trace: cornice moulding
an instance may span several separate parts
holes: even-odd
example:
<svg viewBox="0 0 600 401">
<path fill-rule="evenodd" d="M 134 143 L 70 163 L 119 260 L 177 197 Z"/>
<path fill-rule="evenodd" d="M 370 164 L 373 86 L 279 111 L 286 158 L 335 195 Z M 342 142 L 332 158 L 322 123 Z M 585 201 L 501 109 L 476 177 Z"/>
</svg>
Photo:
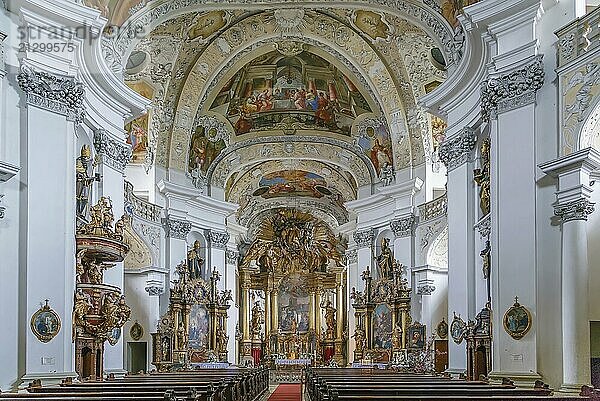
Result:
<svg viewBox="0 0 600 401">
<path fill-rule="evenodd" d="M 11 164 L 6 162 L 0 161 L 0 182 L 6 182 L 16 175 L 19 171 L 20 167 Z"/>
<path fill-rule="evenodd" d="M 578 169 L 583 168 L 589 173 L 600 168 L 600 152 L 593 148 L 586 148 L 570 154 L 538 165 L 543 172 L 554 177 L 558 177 L 560 174 Z"/>
<path fill-rule="evenodd" d="M 390 201 L 394 201 L 398 198 L 407 196 L 412 197 L 421 189 L 423 182 L 419 177 L 416 178 L 403 183 L 378 189 L 378 192 L 368 197 L 352 201 L 347 202 L 343 205 L 347 208 L 358 214 L 371 210 L 381 208 L 383 202 L 390 203 Z"/>
<path fill-rule="evenodd" d="M 188 203 L 197 204 L 200 208 L 213 210 L 226 215 L 226 216 L 236 211 L 239 207 L 239 205 L 228 202 L 218 200 L 205 195 L 199 195 L 198 190 L 196 189 L 162 180 L 157 183 L 158 190 L 166 197 L 173 196 L 182 200 L 187 200 Z"/>
</svg>

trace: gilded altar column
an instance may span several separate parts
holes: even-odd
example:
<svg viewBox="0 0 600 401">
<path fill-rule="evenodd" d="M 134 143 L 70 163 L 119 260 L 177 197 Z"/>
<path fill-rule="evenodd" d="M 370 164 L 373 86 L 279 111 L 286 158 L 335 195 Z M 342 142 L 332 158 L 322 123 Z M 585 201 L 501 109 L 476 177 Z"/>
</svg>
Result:
<svg viewBox="0 0 600 401">
<path fill-rule="evenodd" d="M 321 302 L 321 292 L 320 294 L 321 289 L 319 287 L 315 292 L 315 307 L 314 311 L 315 311 L 314 315 L 315 321 L 315 334 L 320 335 L 322 331 L 321 320 L 321 312 L 320 308 Z"/>
<path fill-rule="evenodd" d="M 242 272 L 240 277 L 241 281 L 241 323 L 242 339 L 241 348 L 242 364 L 246 359 L 251 357 L 252 347 L 250 328 L 251 310 L 252 308 L 250 294 L 250 279 L 247 272 Z"/>
<path fill-rule="evenodd" d="M 272 297 L 271 302 L 272 306 L 271 313 L 271 319 L 272 323 L 271 330 L 274 333 L 278 332 L 279 325 L 278 306 L 278 301 L 279 303 L 278 297 L 279 293 L 278 289 L 274 289 L 272 293 Z"/>
<path fill-rule="evenodd" d="M 344 323 L 343 314 L 344 309 L 343 306 L 343 288 L 341 283 L 343 279 L 343 274 L 338 274 L 338 282 L 336 288 L 336 319 L 337 329 L 336 340 L 341 340 L 342 339 Z"/>
<path fill-rule="evenodd" d="M 270 336 L 272 324 L 271 321 L 272 316 L 271 311 L 272 311 L 271 300 L 270 284 L 268 284 L 265 293 L 265 304 L 264 308 L 265 312 L 265 341 L 270 345 Z"/>
<path fill-rule="evenodd" d="M 250 339 L 250 314 L 251 310 L 250 299 L 250 283 L 246 281 L 249 279 L 249 278 L 246 272 L 242 272 L 240 277 L 241 281 L 241 295 L 240 299 L 241 303 L 241 322 L 242 340 L 245 342 Z"/>
<path fill-rule="evenodd" d="M 317 329 L 315 324 L 316 320 L 315 318 L 317 309 L 315 306 L 315 292 L 313 289 L 309 294 L 309 329 L 311 329 L 315 331 L 315 333 L 318 333 Z"/>
<path fill-rule="evenodd" d="M 596 149 L 588 148 L 540 165 L 540 168 L 546 173 L 558 178 L 557 200 L 554 206 L 554 215 L 560 218 L 562 226 L 562 284 L 561 308 L 562 342 L 562 379 L 561 392 L 578 393 L 583 385 L 591 384 L 590 359 L 590 334 L 588 309 L 589 295 L 589 274 L 587 221 L 589 216 L 594 210 L 594 204 L 590 200 L 599 198 L 593 191 L 590 183 L 595 178 L 590 178 L 591 172 L 600 168 L 600 154 Z"/>
</svg>

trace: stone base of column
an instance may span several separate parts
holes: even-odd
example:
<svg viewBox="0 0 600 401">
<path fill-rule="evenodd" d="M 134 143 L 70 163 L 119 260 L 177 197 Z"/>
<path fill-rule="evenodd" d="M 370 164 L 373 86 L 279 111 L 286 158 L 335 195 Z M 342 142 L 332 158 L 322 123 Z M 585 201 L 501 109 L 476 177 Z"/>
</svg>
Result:
<svg viewBox="0 0 600 401">
<path fill-rule="evenodd" d="M 30 373 L 26 374 L 21 378 L 20 383 L 14 390 L 22 390 L 26 389 L 31 382 L 35 380 L 41 380 L 42 386 L 53 386 L 61 384 L 62 381 L 69 378 L 76 382 L 78 375 L 76 372 L 45 372 L 43 373 Z"/>
<path fill-rule="evenodd" d="M 575 396 L 579 396 L 581 392 L 582 386 L 584 386 L 584 384 L 569 384 L 565 383 L 560 386 L 560 388 L 555 392 L 561 393 L 561 395 Z"/>
<path fill-rule="evenodd" d="M 542 376 L 536 373 L 515 372 L 492 371 L 488 376 L 491 384 L 501 384 L 504 378 L 512 380 L 517 387 L 529 388 L 533 388 L 536 380 L 541 380 Z"/>
<path fill-rule="evenodd" d="M 124 378 L 128 372 L 124 369 L 118 368 L 114 368 L 116 369 L 105 369 L 104 371 L 105 377 L 110 377 L 108 376 L 112 374 L 115 378 L 121 379 L 119 378 Z"/>
<path fill-rule="evenodd" d="M 464 378 L 466 374 L 466 369 L 452 368 L 448 368 L 443 372 L 453 378 L 459 379 L 460 378 Z"/>
</svg>

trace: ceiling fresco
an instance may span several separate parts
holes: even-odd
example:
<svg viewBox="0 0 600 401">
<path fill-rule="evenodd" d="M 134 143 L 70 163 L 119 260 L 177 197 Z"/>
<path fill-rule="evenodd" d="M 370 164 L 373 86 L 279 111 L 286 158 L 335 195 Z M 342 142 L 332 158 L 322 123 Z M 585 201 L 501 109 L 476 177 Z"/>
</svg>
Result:
<svg viewBox="0 0 600 401">
<path fill-rule="evenodd" d="M 357 198 L 359 187 L 384 185 L 386 172 L 411 168 L 430 162 L 443 133 L 444 122 L 425 113 L 418 105 L 418 99 L 446 79 L 447 71 L 457 64 L 462 54 L 461 36 L 454 28 L 454 19 L 465 4 L 448 0 L 438 3 L 433 0 L 348 0 L 337 2 L 308 0 L 275 5 L 266 1 L 142 0 L 123 1 L 85 0 L 105 13 L 113 25 L 123 26 L 119 34 L 102 42 L 107 63 L 134 88 L 150 85 L 153 107 L 149 117 L 129 127 L 130 138 L 146 147 L 145 164 L 185 172 L 198 191 L 211 196 L 211 188 L 224 187 L 224 200 L 240 204 L 238 222 L 249 224 L 266 210 L 292 205 L 319 213 L 339 225 L 349 220 L 344 203 Z M 146 32 L 141 38 L 131 32 Z"/>
<path fill-rule="evenodd" d="M 350 79 L 324 59 L 312 53 L 303 50 L 305 46 L 297 42 L 278 42 L 275 51 L 264 54 L 246 65 L 235 74 L 219 92 L 210 109 L 214 112 L 221 112 L 230 120 L 237 135 L 276 128 L 286 125 L 294 126 L 298 129 L 311 129 L 350 136 L 352 124 L 357 115 L 372 111 L 367 101 Z"/>
</svg>

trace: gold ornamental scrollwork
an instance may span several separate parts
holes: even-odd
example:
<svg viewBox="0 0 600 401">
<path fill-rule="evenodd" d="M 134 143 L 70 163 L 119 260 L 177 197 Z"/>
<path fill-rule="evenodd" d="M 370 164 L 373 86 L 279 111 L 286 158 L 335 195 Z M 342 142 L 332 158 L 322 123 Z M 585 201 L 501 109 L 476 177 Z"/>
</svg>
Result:
<svg viewBox="0 0 600 401">
<path fill-rule="evenodd" d="M 309 214 L 292 209 L 281 209 L 262 222 L 256 238 L 249 248 L 242 260 L 240 267 L 247 270 L 253 262 L 263 271 L 279 274 L 287 274 L 295 272 L 325 272 L 331 262 L 337 267 L 344 267 L 344 259 L 345 245 L 341 238 L 336 238 L 326 223 Z"/>
</svg>

